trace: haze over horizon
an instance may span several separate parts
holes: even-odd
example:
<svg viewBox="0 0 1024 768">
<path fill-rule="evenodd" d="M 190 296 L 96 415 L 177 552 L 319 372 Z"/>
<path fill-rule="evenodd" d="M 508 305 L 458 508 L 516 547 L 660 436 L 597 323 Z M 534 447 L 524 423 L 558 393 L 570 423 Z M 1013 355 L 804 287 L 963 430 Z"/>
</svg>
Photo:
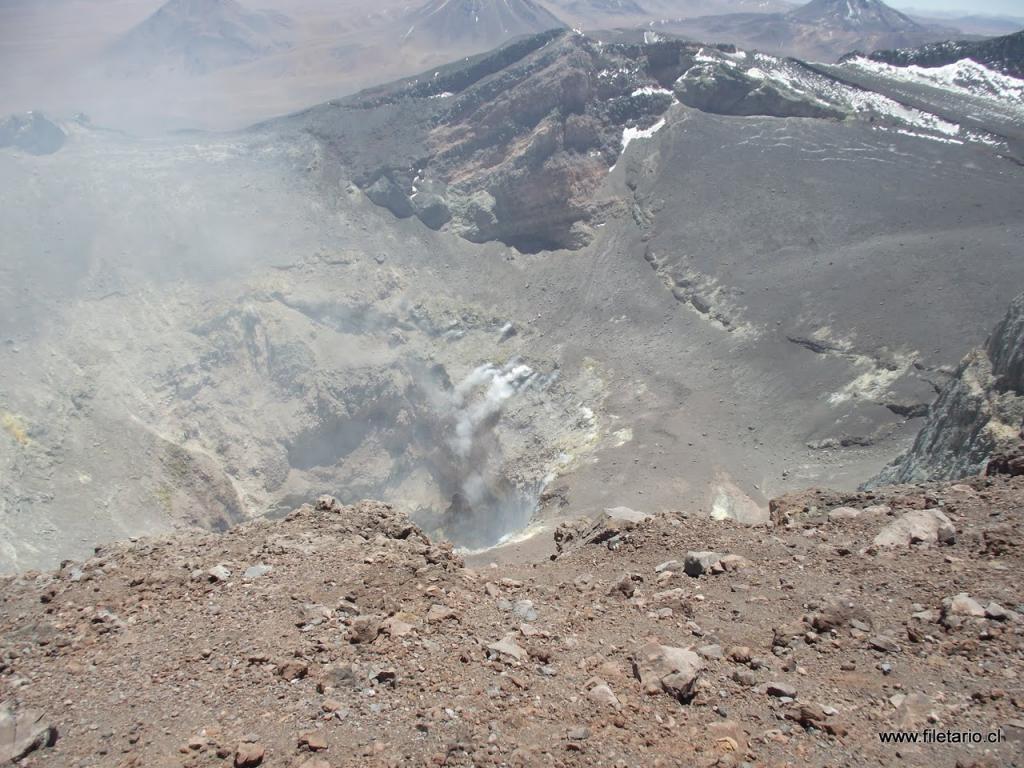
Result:
<svg viewBox="0 0 1024 768">
<path fill-rule="evenodd" d="M 912 11 L 916 13 L 939 12 L 946 14 L 976 15 L 980 14 L 993 15 L 1004 15 L 1016 17 L 1024 17 L 1024 3 L 1019 0 L 979 0 L 971 4 L 971 8 L 967 8 L 963 0 L 904 0 L 893 5 L 899 9 Z"/>
</svg>

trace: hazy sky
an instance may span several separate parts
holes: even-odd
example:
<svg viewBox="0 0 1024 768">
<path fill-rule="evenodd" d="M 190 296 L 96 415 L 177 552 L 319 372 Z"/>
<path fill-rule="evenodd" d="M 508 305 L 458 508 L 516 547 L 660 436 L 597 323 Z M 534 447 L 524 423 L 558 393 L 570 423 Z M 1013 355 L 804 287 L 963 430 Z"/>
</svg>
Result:
<svg viewBox="0 0 1024 768">
<path fill-rule="evenodd" d="M 1024 17 L 1024 0 L 889 0 L 889 4 L 901 9 L 949 11 L 962 11 L 966 14 L 1001 14 Z"/>
</svg>

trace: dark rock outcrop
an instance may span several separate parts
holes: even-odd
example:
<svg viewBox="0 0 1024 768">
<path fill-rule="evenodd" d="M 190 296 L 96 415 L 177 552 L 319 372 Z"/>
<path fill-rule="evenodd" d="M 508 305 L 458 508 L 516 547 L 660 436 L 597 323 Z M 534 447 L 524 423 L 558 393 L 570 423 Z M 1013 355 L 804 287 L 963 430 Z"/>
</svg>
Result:
<svg viewBox="0 0 1024 768">
<path fill-rule="evenodd" d="M 331 184 L 347 176 L 375 203 L 401 218 L 415 217 L 434 230 L 443 229 L 472 242 L 499 241 L 525 252 L 583 248 L 593 236 L 593 227 L 627 206 L 623 200 L 610 195 L 602 183 L 632 138 L 649 138 L 667 122 L 669 109 L 679 102 L 716 114 L 844 119 L 850 111 L 812 91 L 816 83 L 827 78 L 795 63 L 749 57 L 729 45 L 709 46 L 678 40 L 601 42 L 575 32 L 555 30 L 516 40 L 494 51 L 267 124 L 280 127 L 284 122 L 317 138 L 324 147 L 324 175 Z M 814 82 L 804 92 L 781 76 L 770 77 L 761 67 L 799 67 L 801 76 Z"/>
<path fill-rule="evenodd" d="M 0 148 L 12 146 L 33 155 L 42 155 L 53 154 L 62 148 L 67 138 L 63 130 L 39 112 L 29 112 L 24 114 L 12 115 L 0 123 Z"/>
<path fill-rule="evenodd" d="M 777 117 L 841 118 L 843 113 L 811 100 L 802 94 L 788 93 L 777 84 L 751 75 L 749 71 L 714 63 L 706 63 L 694 67 L 676 82 L 674 89 L 677 96 L 682 103 L 709 113 L 740 116 L 763 115 Z"/>
<path fill-rule="evenodd" d="M 1024 293 L 1012 302 L 1004 319 L 998 323 L 984 346 L 969 353 L 961 362 L 953 379 L 946 385 L 933 405 L 929 417 L 910 450 L 881 472 L 869 485 L 954 479 L 978 473 L 997 454 L 1013 455 L 1014 448 L 1022 438 L 1024 419 Z M 1012 459 L 1004 462 L 1009 468 Z"/>
<path fill-rule="evenodd" d="M 986 476 L 1007 475 L 1014 477 L 1024 475 L 1024 430 L 1022 428 L 1021 441 L 1015 445 L 998 452 L 989 460 L 985 470 Z"/>
</svg>

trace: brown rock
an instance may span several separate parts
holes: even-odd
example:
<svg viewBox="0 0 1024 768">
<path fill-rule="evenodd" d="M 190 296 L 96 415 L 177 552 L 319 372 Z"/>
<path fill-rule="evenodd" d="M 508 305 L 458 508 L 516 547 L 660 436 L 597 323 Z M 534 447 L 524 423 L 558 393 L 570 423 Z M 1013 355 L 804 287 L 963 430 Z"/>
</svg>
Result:
<svg viewBox="0 0 1024 768">
<path fill-rule="evenodd" d="M 624 574 L 613 586 L 610 591 L 610 594 L 620 593 L 627 598 L 632 597 L 636 591 L 636 585 L 630 574 Z"/>
<path fill-rule="evenodd" d="M 240 743 L 235 750 L 234 763 L 235 768 L 252 768 L 262 764 L 265 754 L 265 750 L 264 746 L 258 743 Z"/>
<path fill-rule="evenodd" d="M 399 613 L 384 620 L 381 625 L 381 632 L 391 637 L 404 637 L 413 633 L 419 623 L 418 618 L 410 614 L 404 613 Z"/>
<path fill-rule="evenodd" d="M 504 660 L 523 661 L 528 657 L 527 651 L 520 646 L 515 641 L 515 633 L 509 633 L 500 640 L 487 646 L 488 650 L 496 657 Z"/>
<path fill-rule="evenodd" d="M 853 602 L 846 600 L 833 600 L 811 616 L 810 622 L 813 629 L 820 633 L 830 632 L 851 625 L 854 620 L 870 627 L 871 621 L 867 613 Z"/>
<path fill-rule="evenodd" d="M 769 513 L 772 523 L 777 526 L 785 526 L 791 524 L 801 517 L 806 516 L 813 516 L 846 503 L 849 497 L 831 490 L 816 488 L 812 488 L 787 494 L 769 501 Z"/>
<path fill-rule="evenodd" d="M 844 506 L 834 509 L 828 513 L 828 518 L 830 522 L 840 522 L 855 519 L 861 516 L 862 512 L 858 509 Z"/>
<path fill-rule="evenodd" d="M 341 663 L 329 665 L 323 669 L 322 676 L 318 685 L 319 692 L 350 686 L 354 687 L 359 685 L 361 676 L 358 668 L 353 663 Z"/>
<path fill-rule="evenodd" d="M 593 702 L 600 705 L 607 706 L 617 709 L 621 706 L 618 699 L 607 682 L 600 678 L 595 677 L 588 680 L 584 686 L 588 698 Z"/>
<path fill-rule="evenodd" d="M 312 731 L 301 734 L 298 738 L 298 744 L 300 748 L 304 747 L 312 751 L 320 751 L 328 749 L 327 737 L 320 731 Z"/>
<path fill-rule="evenodd" d="M 723 720 L 711 723 L 707 727 L 707 734 L 715 744 L 719 747 L 719 751 L 731 752 L 741 754 L 746 752 L 748 744 L 748 734 L 736 721 L 728 720 Z"/>
<path fill-rule="evenodd" d="M 369 615 L 360 615 L 352 619 L 347 637 L 349 642 L 355 644 L 369 643 L 375 640 L 380 633 L 382 624 L 380 617 Z"/>
<path fill-rule="evenodd" d="M 325 712 L 330 713 L 336 712 L 342 709 L 344 705 L 339 701 L 332 698 L 328 698 L 323 701 L 320 708 Z"/>
<path fill-rule="evenodd" d="M 282 677 L 285 681 L 291 681 L 304 678 L 308 673 L 308 664 L 300 660 L 288 660 L 279 664 L 276 671 L 278 676 Z"/>
<path fill-rule="evenodd" d="M 752 652 L 750 648 L 745 646 L 731 646 L 726 653 L 726 657 L 727 659 L 736 663 L 746 664 L 750 662 L 752 658 Z"/>
<path fill-rule="evenodd" d="M 873 649 L 887 653 L 898 653 L 900 649 L 899 645 L 890 637 L 883 635 L 876 635 L 869 638 L 867 642 Z"/>
<path fill-rule="evenodd" d="M 986 615 L 985 610 L 980 603 L 975 600 L 967 593 L 958 593 L 958 594 L 943 601 L 943 613 L 947 615 L 977 617 L 983 617 Z"/>
<path fill-rule="evenodd" d="M 886 526 L 875 536 L 873 543 L 874 547 L 888 548 L 906 546 L 919 543 L 928 544 L 953 544 L 956 538 L 956 531 L 951 520 L 940 509 L 923 509 L 905 513 L 895 521 Z"/>
<path fill-rule="evenodd" d="M 427 623 L 437 623 L 452 619 L 459 619 L 458 612 L 451 608 L 440 604 L 433 604 L 427 612 L 426 619 Z"/>
<path fill-rule="evenodd" d="M 690 551 L 685 554 L 683 569 L 685 573 L 691 577 L 695 577 L 708 573 L 725 571 L 720 564 L 725 555 L 711 551 Z"/>
<path fill-rule="evenodd" d="M 774 697 L 795 699 L 797 696 L 797 691 L 795 687 L 785 682 L 770 682 L 767 686 L 767 694 Z"/>
</svg>

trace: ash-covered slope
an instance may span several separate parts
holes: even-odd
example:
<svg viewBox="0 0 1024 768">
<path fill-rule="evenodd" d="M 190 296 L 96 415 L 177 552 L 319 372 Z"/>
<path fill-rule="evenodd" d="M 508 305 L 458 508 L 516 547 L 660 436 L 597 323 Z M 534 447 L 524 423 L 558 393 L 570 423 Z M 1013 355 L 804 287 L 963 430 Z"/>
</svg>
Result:
<svg viewBox="0 0 1024 768">
<path fill-rule="evenodd" d="M 106 56 L 106 68 L 114 74 L 145 75 L 158 71 L 179 72 L 198 75 L 252 61 L 268 54 L 288 47 L 292 21 L 282 13 L 250 10 L 235 0 L 169 0 L 166 4 L 110 46 Z"/>
<path fill-rule="evenodd" d="M 871 484 L 897 483 L 955 479 L 980 472 L 994 454 L 1013 448 L 1024 439 L 1024 294 L 1020 294 L 1011 304 L 1004 319 L 996 326 L 984 346 L 969 353 L 960 364 L 953 378 L 945 387 L 931 408 L 926 422 L 910 450 L 877 476 Z"/>
<path fill-rule="evenodd" d="M 563 28 L 565 24 L 543 6 L 531 0 L 429 0 L 426 4 L 410 12 L 397 26 L 403 30 L 402 42 L 425 48 L 433 47 L 455 51 L 472 50 L 479 51 L 491 49 L 512 38 Z"/>
<path fill-rule="evenodd" d="M 946 41 L 929 44 L 916 48 L 908 48 L 893 50 L 875 50 L 866 57 L 872 60 L 902 67 L 913 65 L 928 68 L 943 67 L 967 59 L 989 68 L 1017 78 L 1024 78 L 1024 29 L 1013 34 L 979 41 Z"/>
<path fill-rule="evenodd" d="M 915 46 L 949 37 L 955 30 L 922 24 L 878 0 L 812 0 L 812 2 L 788 12 L 771 14 L 729 14 L 660 22 L 655 27 L 697 39 L 727 42 L 776 54 L 794 56 L 815 61 L 833 61 L 852 50 L 869 50 Z"/>
</svg>

